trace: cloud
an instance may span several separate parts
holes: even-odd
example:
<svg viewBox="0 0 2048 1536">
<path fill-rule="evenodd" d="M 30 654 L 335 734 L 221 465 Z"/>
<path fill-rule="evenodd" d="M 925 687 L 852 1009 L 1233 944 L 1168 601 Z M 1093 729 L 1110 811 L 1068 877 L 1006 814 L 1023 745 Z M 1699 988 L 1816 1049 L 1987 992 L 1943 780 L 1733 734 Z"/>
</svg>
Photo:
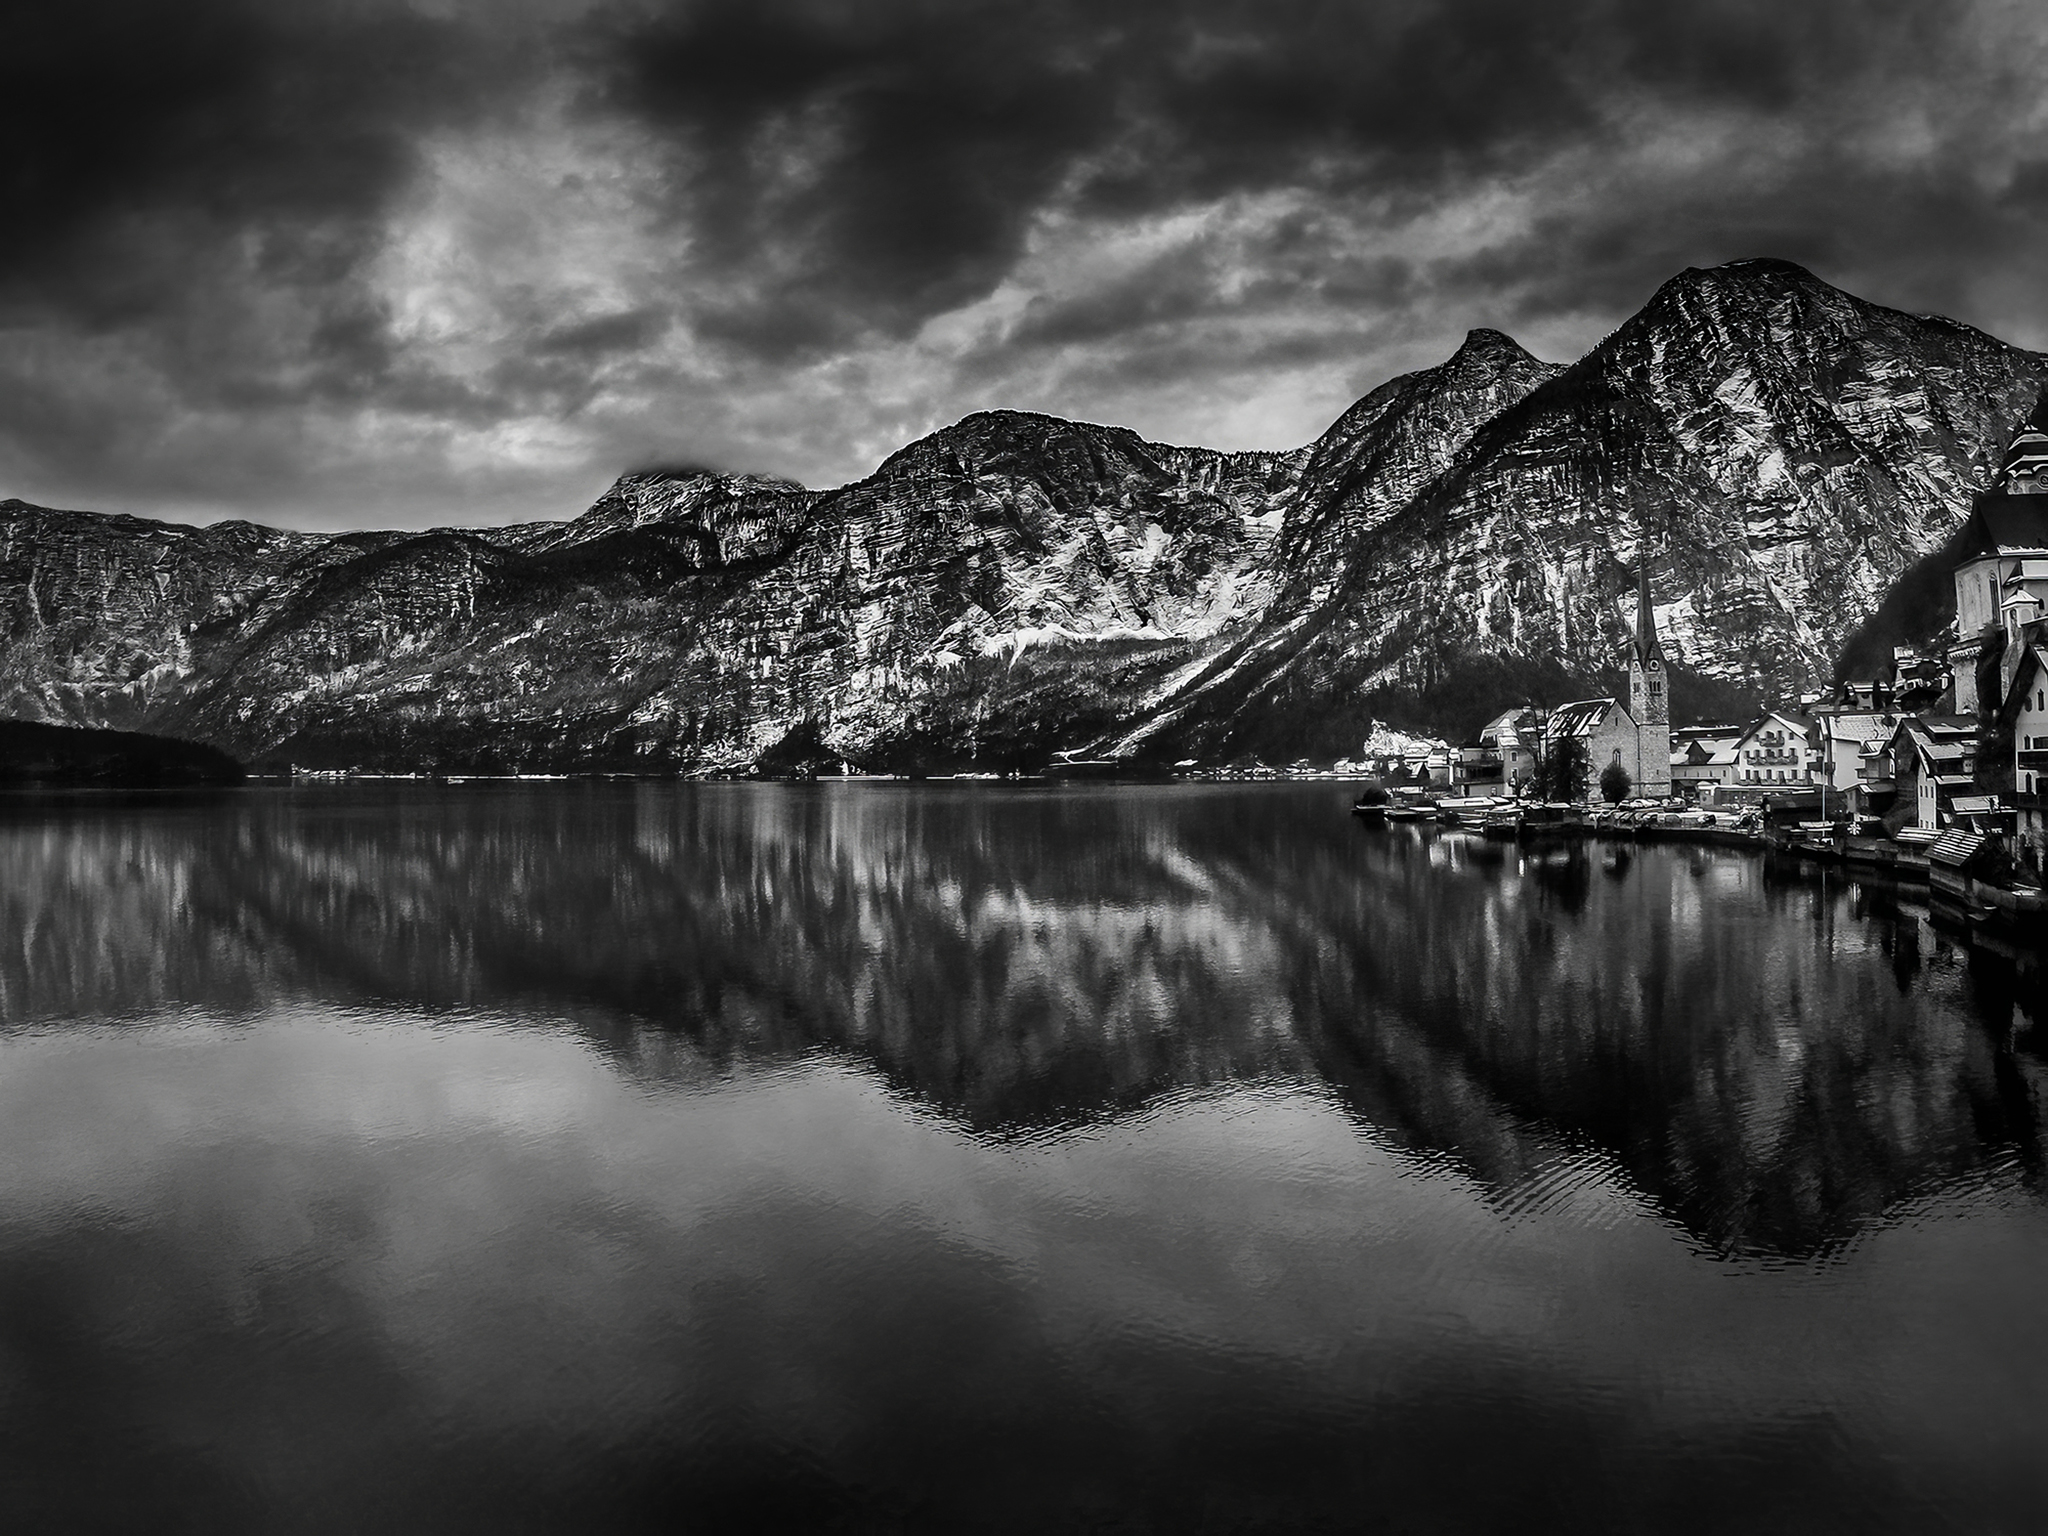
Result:
<svg viewBox="0 0 2048 1536">
<path fill-rule="evenodd" d="M 0 493 L 145 512 L 322 523 L 569 514 L 626 464 L 681 457 L 833 484 L 863 472 L 909 436 L 984 406 L 1014 406 L 1123 422 L 1157 438 L 1269 447 L 1302 441 L 1389 373 L 1438 361 L 1472 325 L 1495 325 L 1555 359 L 1583 350 L 1682 266 L 1779 254 L 1871 299 L 1959 316 L 2022 343 L 2048 344 L 2047 28 L 2000 0 L 1629 3 L 1625 0 L 1408 0 L 1367 6 L 1323 0 L 528 0 L 74 1 L 12 23 L 0 83 L 18 123 L 0 166 L 13 237 L 0 246 Z"/>
</svg>

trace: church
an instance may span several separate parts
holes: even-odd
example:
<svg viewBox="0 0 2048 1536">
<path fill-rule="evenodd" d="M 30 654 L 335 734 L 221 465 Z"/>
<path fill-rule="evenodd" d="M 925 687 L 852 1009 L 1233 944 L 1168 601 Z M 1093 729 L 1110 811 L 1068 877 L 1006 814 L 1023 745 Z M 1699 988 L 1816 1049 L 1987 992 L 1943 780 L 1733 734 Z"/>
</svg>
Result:
<svg viewBox="0 0 2048 1536">
<path fill-rule="evenodd" d="M 1618 761 L 1630 775 L 1636 796 L 1668 798 L 1672 785 L 1667 661 L 1657 634 L 1648 583 L 1648 561 L 1645 549 L 1638 572 L 1638 611 L 1629 665 L 1629 700 L 1626 706 L 1611 698 L 1574 701 L 1552 711 L 1544 732 L 1547 746 L 1573 736 L 1584 742 L 1594 781 L 1612 763 Z"/>
</svg>

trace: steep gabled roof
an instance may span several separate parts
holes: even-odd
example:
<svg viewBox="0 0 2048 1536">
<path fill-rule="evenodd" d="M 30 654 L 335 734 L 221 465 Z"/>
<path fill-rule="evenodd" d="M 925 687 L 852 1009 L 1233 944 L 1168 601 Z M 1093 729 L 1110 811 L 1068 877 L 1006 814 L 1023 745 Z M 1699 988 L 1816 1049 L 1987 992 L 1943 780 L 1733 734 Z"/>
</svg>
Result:
<svg viewBox="0 0 2048 1536">
<path fill-rule="evenodd" d="M 1979 835 L 1958 829 L 1952 829 L 1941 836 L 1928 848 L 1928 856 L 1931 863 L 1948 868 L 1961 869 L 1974 864 L 1985 852 L 1986 839 Z"/>
<path fill-rule="evenodd" d="M 1837 739 L 1860 742 L 1865 742 L 1889 736 L 1894 727 L 1895 717 L 1888 713 L 1859 713 L 1830 714 L 1820 717 L 1822 732 Z"/>
<path fill-rule="evenodd" d="M 1747 742 L 1774 725 L 1799 738 L 1802 743 L 1808 740 L 1807 728 L 1801 722 L 1775 711 L 1767 711 L 1746 726 L 1733 747 L 1738 751 Z"/>
<path fill-rule="evenodd" d="M 1545 729 L 1546 740 L 1557 740 L 1567 736 L 1586 737 L 1604 720 L 1608 710 L 1618 711 L 1633 723 L 1633 718 L 1617 700 L 1610 698 L 1577 701 L 1563 705 L 1552 711 Z"/>
<path fill-rule="evenodd" d="M 1975 722 L 1967 717 L 1951 716 L 1905 716 L 1900 720 L 1891 742 L 1895 754 L 1900 738 L 1904 739 L 1926 771 L 1933 775 L 1952 773 L 1964 757 L 1975 753 L 1978 733 Z"/>
<path fill-rule="evenodd" d="M 1474 744 L 1484 746 L 1490 736 L 1497 748 L 1516 748 L 1523 745 L 1517 721 L 1530 712 L 1530 705 L 1522 705 L 1504 711 L 1481 728 L 1476 737 Z"/>
<path fill-rule="evenodd" d="M 1966 528 L 1962 559 L 1996 554 L 2000 556 L 2025 553 L 2048 554 L 2048 495 L 2015 495 L 1993 492 L 1978 496 Z"/>
</svg>

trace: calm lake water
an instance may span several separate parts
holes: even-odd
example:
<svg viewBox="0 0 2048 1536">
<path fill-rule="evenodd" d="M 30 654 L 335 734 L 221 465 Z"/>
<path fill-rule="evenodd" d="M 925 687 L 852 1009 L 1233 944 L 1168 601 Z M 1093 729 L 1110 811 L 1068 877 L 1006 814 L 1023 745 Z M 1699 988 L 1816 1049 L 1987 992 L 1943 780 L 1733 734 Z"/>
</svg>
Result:
<svg viewBox="0 0 2048 1536">
<path fill-rule="evenodd" d="M 0 813 L 0 1504 L 8 1529 L 377 1532 L 730 1529 L 2011 1532 L 2048 1530 L 2048 1248 L 2039 972 L 1948 940 L 1907 897 L 1838 879 L 1793 878 L 1744 853 L 1589 844 L 1537 859 L 1450 832 L 1354 826 L 1344 785 L 1043 789 L 585 784 L 256 790 L 204 806 Z"/>
</svg>

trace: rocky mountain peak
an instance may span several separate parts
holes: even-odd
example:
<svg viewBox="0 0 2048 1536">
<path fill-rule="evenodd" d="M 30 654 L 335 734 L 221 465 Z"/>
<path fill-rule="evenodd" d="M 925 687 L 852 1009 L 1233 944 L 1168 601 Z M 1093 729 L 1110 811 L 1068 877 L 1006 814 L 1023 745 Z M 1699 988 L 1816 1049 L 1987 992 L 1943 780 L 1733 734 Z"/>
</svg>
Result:
<svg viewBox="0 0 2048 1536">
<path fill-rule="evenodd" d="M 1488 712 L 1541 686 L 1596 688 L 1628 644 L 1633 561 L 1646 530 L 1657 540 L 1652 582 L 1659 634 L 1688 675 L 1780 698 L 1810 684 L 1899 573 L 1956 525 L 2048 381 L 2048 361 L 1957 324 L 1854 299 L 1790 262 L 1757 260 L 1683 272 L 1577 363 L 1543 363 L 1497 329 L 1477 328 L 1441 363 L 1382 382 L 1304 449 L 1235 454 L 1149 442 L 1130 430 L 1021 411 L 979 411 L 908 444 L 862 481 L 830 491 L 690 465 L 624 474 L 576 520 L 508 529 L 317 535 L 226 525 L 203 529 L 0 503 L 0 705 L 18 716 L 184 733 L 251 758 L 410 768 L 439 763 L 693 769 L 742 767 L 793 733 L 862 765 L 1029 763 L 1065 746 L 1205 757 L 1350 752 L 1369 719 L 1456 731 L 1445 698 Z"/>
<path fill-rule="evenodd" d="M 520 542 L 535 552 L 567 547 L 658 525 L 702 537 L 708 562 L 722 563 L 738 556 L 735 550 L 720 547 L 738 532 L 751 549 L 758 524 L 776 521 L 809 505 L 816 495 L 794 481 L 756 474 L 731 474 L 693 466 L 645 469 L 624 474 L 581 516 L 569 523 L 542 526 Z"/>
<path fill-rule="evenodd" d="M 1452 370 L 1482 368 L 1500 372 L 1531 365 L 1542 366 L 1537 359 L 1510 336 L 1489 326 L 1471 329 L 1444 367 Z"/>
</svg>

